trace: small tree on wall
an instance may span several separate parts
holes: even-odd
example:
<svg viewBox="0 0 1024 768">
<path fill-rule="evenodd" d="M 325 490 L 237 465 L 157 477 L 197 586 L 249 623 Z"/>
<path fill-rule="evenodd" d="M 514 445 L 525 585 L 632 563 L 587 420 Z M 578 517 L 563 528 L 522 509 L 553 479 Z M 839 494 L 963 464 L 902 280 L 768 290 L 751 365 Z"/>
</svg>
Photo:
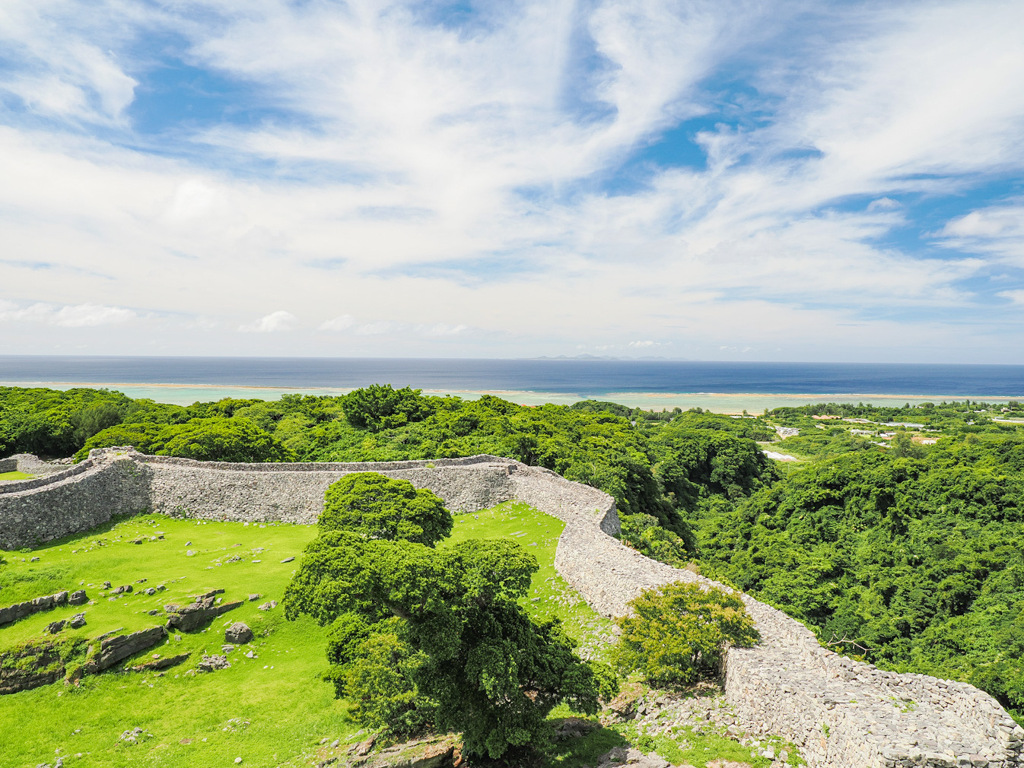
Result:
<svg viewBox="0 0 1024 768">
<path fill-rule="evenodd" d="M 637 671 L 653 685 L 687 685 L 717 676 L 725 650 L 730 646 L 749 647 L 759 639 L 759 635 L 739 596 L 716 588 L 703 588 L 699 585 L 676 582 L 657 590 L 646 590 L 629 603 L 631 614 L 616 620 L 623 632 L 616 650 L 616 660 L 623 671 Z"/>
</svg>

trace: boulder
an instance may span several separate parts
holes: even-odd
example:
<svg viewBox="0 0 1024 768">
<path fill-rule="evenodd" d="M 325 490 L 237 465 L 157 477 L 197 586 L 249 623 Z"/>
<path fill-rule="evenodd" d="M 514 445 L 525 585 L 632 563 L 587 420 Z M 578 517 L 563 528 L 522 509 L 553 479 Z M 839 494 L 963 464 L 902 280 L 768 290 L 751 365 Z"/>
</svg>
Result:
<svg viewBox="0 0 1024 768">
<path fill-rule="evenodd" d="M 253 632 L 244 622 L 236 622 L 227 628 L 225 635 L 225 641 L 234 644 L 244 644 L 250 642 L 253 638 Z"/>
<path fill-rule="evenodd" d="M 53 622 L 48 625 L 45 631 L 50 634 L 56 634 L 64 629 L 68 622 L 67 620 L 61 619 Z"/>
<path fill-rule="evenodd" d="M 68 603 L 75 606 L 84 604 L 88 602 L 88 597 L 85 590 L 76 590 L 71 592 L 68 599 Z"/>
</svg>

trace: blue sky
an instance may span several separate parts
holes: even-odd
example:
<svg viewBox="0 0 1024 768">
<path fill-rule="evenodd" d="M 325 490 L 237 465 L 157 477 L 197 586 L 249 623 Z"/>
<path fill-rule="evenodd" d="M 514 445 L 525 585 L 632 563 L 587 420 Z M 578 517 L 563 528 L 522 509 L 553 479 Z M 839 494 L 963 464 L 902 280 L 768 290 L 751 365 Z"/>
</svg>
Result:
<svg viewBox="0 0 1024 768">
<path fill-rule="evenodd" d="M 1024 5 L 1019 2 L 795 2 L 634 0 L 459 2 L 227 0 L 5 0 L 0 10 L 0 354 L 86 354 L 509 357 L 580 354 L 681 359 L 1024 363 Z"/>
</svg>

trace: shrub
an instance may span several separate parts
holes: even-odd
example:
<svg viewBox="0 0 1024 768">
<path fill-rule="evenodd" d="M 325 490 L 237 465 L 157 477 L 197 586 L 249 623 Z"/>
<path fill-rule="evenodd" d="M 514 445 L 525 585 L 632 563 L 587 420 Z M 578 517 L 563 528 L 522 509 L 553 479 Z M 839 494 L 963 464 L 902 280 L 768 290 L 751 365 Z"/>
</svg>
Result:
<svg viewBox="0 0 1024 768">
<path fill-rule="evenodd" d="M 724 651 L 730 645 L 748 647 L 760 638 L 739 596 L 716 588 L 703 589 L 700 585 L 677 582 L 656 590 L 646 590 L 629 603 L 633 613 L 616 621 L 623 632 L 616 650 L 616 660 L 623 671 L 637 671 L 652 684 L 686 685 L 717 676 Z"/>
</svg>

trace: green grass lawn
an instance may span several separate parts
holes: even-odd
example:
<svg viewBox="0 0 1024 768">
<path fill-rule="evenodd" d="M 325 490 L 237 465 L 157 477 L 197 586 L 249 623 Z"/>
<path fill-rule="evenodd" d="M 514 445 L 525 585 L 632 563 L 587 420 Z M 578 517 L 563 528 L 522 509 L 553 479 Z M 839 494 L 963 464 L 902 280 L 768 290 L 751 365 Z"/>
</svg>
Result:
<svg viewBox="0 0 1024 768">
<path fill-rule="evenodd" d="M 4 472 L 0 473 L 0 481 L 13 481 L 31 479 L 35 476 L 16 470 L 14 471 Z"/>
<path fill-rule="evenodd" d="M 65 766 L 230 766 L 238 756 L 249 766 L 310 766 L 336 755 L 366 736 L 348 716 L 348 704 L 333 698 L 333 685 L 323 682 L 325 631 L 307 617 L 295 622 L 284 620 L 280 606 L 266 612 L 257 609 L 264 601 L 280 599 L 316 529 L 312 526 L 207 522 L 148 515 L 120 521 L 31 550 L 0 552 L 7 565 L 0 567 L 0 606 L 63 590 L 86 589 L 92 604 L 57 608 L 0 628 L 0 653 L 24 643 L 51 638 L 43 632 L 49 623 L 85 611 L 87 624 L 78 630 L 64 630 L 60 637 L 90 639 L 111 631 L 132 632 L 165 623 L 164 604 L 189 602 L 194 594 L 224 588 L 224 601 L 246 601 L 196 634 L 172 633 L 166 642 L 115 668 L 151 661 L 152 655 L 192 654 L 188 661 L 161 674 L 114 671 L 84 678 L 79 687 L 58 683 L 0 698 L 0 768 L 52 763 L 61 755 Z M 554 555 L 563 522 L 512 501 L 492 509 L 456 517 L 453 535 L 444 545 L 471 538 L 511 537 L 536 556 L 541 567 L 522 605 L 536 618 L 559 617 L 585 657 L 606 658 L 613 624 L 591 610 L 554 570 Z M 580 740 L 561 743 L 548 764 L 564 768 L 594 763 L 596 756 L 626 741 L 624 729 L 601 729 Z M 255 631 L 255 640 L 227 654 L 232 667 L 204 675 L 192 672 L 203 654 L 221 654 L 226 625 L 243 620 Z M 108 581 L 113 588 L 131 583 L 133 592 L 113 598 L 102 585 Z M 120 740 L 123 731 L 144 729 L 134 744 Z M 551 714 L 556 717 L 572 714 L 563 706 Z M 151 597 L 144 590 L 164 586 Z M 719 754 L 717 744 L 703 755 Z M 733 746 L 720 755 L 737 753 Z"/>
<path fill-rule="evenodd" d="M 165 623 L 164 604 L 189 602 L 192 596 L 212 589 L 224 589 L 224 601 L 246 601 L 197 634 L 172 633 L 166 643 L 128 662 L 134 664 L 189 651 L 192 658 L 162 675 L 111 671 L 84 679 L 78 688 L 59 683 L 0 698 L 0 767 L 50 763 L 63 754 L 66 766 L 227 765 L 242 756 L 244 765 L 307 765 L 334 753 L 328 744 L 338 738 L 343 744 L 358 739 L 359 727 L 347 717 L 347 703 L 333 699 L 333 687 L 319 679 L 327 665 L 324 656 L 325 631 L 307 618 L 296 622 L 284 621 L 280 607 L 264 613 L 257 606 L 270 599 L 279 600 L 316 528 L 289 524 L 252 525 L 184 520 L 150 514 L 125 520 L 31 550 L 2 552 L 7 565 L 0 569 L 0 606 L 59 591 L 85 588 L 94 605 L 58 607 L 0 628 L 0 652 L 26 642 L 44 640 L 47 624 L 85 610 L 87 625 L 77 630 L 63 630 L 61 637 L 93 638 L 113 630 L 134 631 Z M 569 633 L 594 655 L 600 655 L 612 623 L 596 615 L 555 573 L 552 560 L 563 523 L 524 505 L 511 503 L 475 514 L 456 517 L 452 542 L 470 538 L 510 536 L 536 555 L 541 566 L 524 606 L 535 617 L 561 616 Z M 232 668 L 207 674 L 190 674 L 203 654 L 221 653 L 226 624 L 244 620 L 256 633 L 254 641 L 227 654 Z M 145 730 L 136 745 L 119 741 L 122 732 L 139 727 Z M 105 581 L 116 587 L 131 583 L 134 592 L 111 599 Z M 150 597 L 144 589 L 165 587 Z M 255 660 L 244 657 L 249 648 L 257 654 Z M 246 598 L 255 592 L 262 596 L 254 602 Z"/>
<path fill-rule="evenodd" d="M 244 605 L 215 619 L 207 629 L 194 634 L 172 633 L 166 643 L 142 654 L 130 663 L 147 662 L 155 652 L 165 656 L 191 651 L 190 661 L 161 675 L 115 672 L 85 678 L 78 688 L 58 683 L 0 698 L 0 766 L 37 765 L 63 755 L 67 766 L 227 765 L 240 756 L 247 765 L 307 765 L 323 737 L 347 739 L 359 728 L 346 717 L 347 708 L 318 677 L 324 668 L 323 647 L 324 631 L 311 621 L 284 622 L 280 607 L 264 613 L 257 608 L 264 600 L 280 599 L 298 561 L 280 563 L 288 556 L 298 556 L 315 531 L 310 526 L 196 522 L 151 515 L 135 518 L 30 551 L 3 553 L 8 565 L 0 571 L 0 604 L 5 605 L 63 589 L 85 588 L 96 605 L 70 606 L 37 614 L 0 630 L 0 652 L 25 641 L 42 639 L 46 624 L 85 610 L 87 625 L 78 630 L 64 630 L 63 636 L 91 638 L 112 630 L 135 631 L 165 622 L 165 615 L 150 616 L 147 612 L 211 589 L 225 589 L 225 601 L 244 600 Z M 244 620 L 257 634 L 252 642 L 228 654 L 232 668 L 195 676 L 189 674 L 204 653 L 221 653 L 225 624 Z M 112 600 L 103 594 L 102 582 L 133 585 L 134 592 Z M 139 727 L 145 730 L 137 745 L 118 741 L 122 731 Z M 160 585 L 166 589 L 148 597 L 142 590 Z M 251 592 L 263 595 L 257 602 L 246 600 Z M 250 648 L 257 658 L 244 657 Z"/>
</svg>

